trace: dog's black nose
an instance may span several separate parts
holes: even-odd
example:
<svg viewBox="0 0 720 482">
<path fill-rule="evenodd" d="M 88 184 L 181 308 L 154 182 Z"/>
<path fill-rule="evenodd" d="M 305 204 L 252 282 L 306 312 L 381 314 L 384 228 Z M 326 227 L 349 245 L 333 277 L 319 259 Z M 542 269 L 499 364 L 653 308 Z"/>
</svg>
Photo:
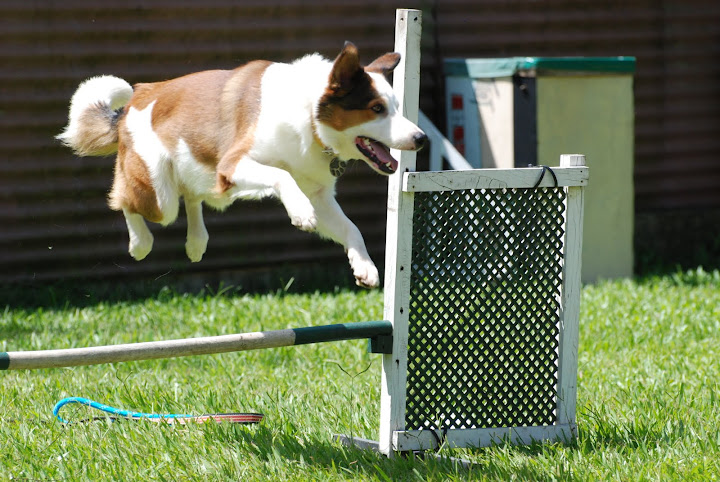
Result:
<svg viewBox="0 0 720 482">
<path fill-rule="evenodd" d="M 425 147 L 428 141 L 428 138 L 426 134 L 422 132 L 417 132 L 413 137 L 414 142 L 416 151 L 417 150 L 419 150 Z"/>
</svg>

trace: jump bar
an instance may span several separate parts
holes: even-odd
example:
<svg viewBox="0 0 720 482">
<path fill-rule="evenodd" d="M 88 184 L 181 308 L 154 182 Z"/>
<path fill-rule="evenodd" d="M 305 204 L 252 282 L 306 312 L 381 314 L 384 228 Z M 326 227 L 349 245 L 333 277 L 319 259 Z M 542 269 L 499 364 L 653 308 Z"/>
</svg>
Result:
<svg viewBox="0 0 720 482">
<path fill-rule="evenodd" d="M 0 352 L 0 370 L 18 370 L 78 366 L 155 359 L 223 353 L 336 341 L 367 338 L 376 339 L 393 335 L 393 327 L 389 321 L 369 321 L 289 329 L 182 339 L 80 348 L 28 351 Z"/>
</svg>

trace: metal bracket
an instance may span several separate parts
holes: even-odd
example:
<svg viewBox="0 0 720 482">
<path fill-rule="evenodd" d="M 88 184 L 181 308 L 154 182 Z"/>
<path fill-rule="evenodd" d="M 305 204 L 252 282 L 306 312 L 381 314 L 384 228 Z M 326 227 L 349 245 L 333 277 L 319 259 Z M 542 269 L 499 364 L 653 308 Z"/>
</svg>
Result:
<svg viewBox="0 0 720 482">
<path fill-rule="evenodd" d="M 369 339 L 369 344 L 368 351 L 371 353 L 388 354 L 392 354 L 393 336 L 391 335 L 378 335 L 380 336 L 373 337 Z"/>
</svg>

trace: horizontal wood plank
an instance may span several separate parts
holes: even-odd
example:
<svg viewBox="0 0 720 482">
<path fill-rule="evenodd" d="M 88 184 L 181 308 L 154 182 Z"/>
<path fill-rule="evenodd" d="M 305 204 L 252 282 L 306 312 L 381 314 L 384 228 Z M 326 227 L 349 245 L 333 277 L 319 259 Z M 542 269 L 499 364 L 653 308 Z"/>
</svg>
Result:
<svg viewBox="0 0 720 482">
<path fill-rule="evenodd" d="M 417 172 L 408 172 L 404 174 L 403 191 L 408 192 L 428 192 L 476 189 L 533 188 L 542 175 L 542 180 L 538 187 L 555 187 L 555 182 L 550 172 L 543 173 L 543 169 L 538 167 L 531 168 L 497 169 L 482 169 L 447 171 Z M 589 176 L 589 169 L 585 167 L 554 167 L 551 168 L 557 179 L 557 185 L 562 187 L 575 186 L 586 186 Z"/>
<path fill-rule="evenodd" d="M 442 443 L 451 448 L 482 447 L 504 442 L 510 442 L 514 444 L 529 444 L 535 441 L 571 441 L 575 436 L 576 427 L 569 425 L 553 425 L 548 426 L 492 428 L 472 429 L 451 429 L 444 435 L 439 431 L 435 431 L 435 435 L 429 430 L 396 431 L 393 435 L 393 447 L 395 451 L 402 452 L 418 450 L 433 450 L 438 448 L 438 439 L 442 440 Z"/>
</svg>

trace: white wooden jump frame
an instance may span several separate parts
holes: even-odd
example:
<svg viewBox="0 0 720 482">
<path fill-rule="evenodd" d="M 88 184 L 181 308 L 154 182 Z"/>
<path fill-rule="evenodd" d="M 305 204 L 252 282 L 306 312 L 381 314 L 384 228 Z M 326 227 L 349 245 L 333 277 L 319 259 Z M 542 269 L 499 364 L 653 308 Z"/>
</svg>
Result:
<svg viewBox="0 0 720 482">
<path fill-rule="evenodd" d="M 560 321 L 557 399 L 557 422 L 551 426 L 527 427 L 508 427 L 450 430 L 442 435 L 431 430 L 405 431 L 405 420 L 408 332 L 412 246 L 412 226 L 414 194 L 418 192 L 464 189 L 492 189 L 533 188 L 542 173 L 542 168 L 514 169 L 488 169 L 434 172 L 416 172 L 416 153 L 407 151 L 394 151 L 393 155 L 399 159 L 399 169 L 389 178 L 385 275 L 384 318 L 393 324 L 393 352 L 383 356 L 383 366 L 379 450 L 389 456 L 396 452 L 436 449 L 440 440 L 449 447 L 479 447 L 506 440 L 516 443 L 547 440 L 571 440 L 576 434 L 575 413 L 581 254 L 582 244 L 583 192 L 589 174 L 582 155 L 563 155 L 558 168 L 553 168 L 558 185 L 567 188 L 565 247 L 559 315 Z M 394 88 L 404 116 L 417 123 L 419 112 L 420 47 L 422 15 L 419 10 L 398 10 L 396 16 L 396 31 L 395 50 L 403 55 L 394 75 Z M 544 176 L 540 188 L 554 185 L 552 176 Z"/>
</svg>

